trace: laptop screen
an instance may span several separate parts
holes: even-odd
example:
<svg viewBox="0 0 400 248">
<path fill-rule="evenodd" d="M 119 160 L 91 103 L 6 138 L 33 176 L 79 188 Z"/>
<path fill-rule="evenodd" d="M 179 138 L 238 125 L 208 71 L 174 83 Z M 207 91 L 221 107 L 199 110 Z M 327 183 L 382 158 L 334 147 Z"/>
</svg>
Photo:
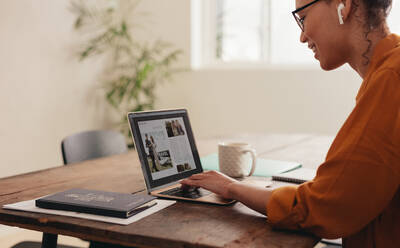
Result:
<svg viewBox="0 0 400 248">
<path fill-rule="evenodd" d="M 150 189 L 182 179 L 194 174 L 202 171 L 198 152 L 196 148 L 192 131 L 190 125 L 186 110 L 168 110 L 166 111 L 158 111 L 131 113 L 128 116 L 137 151 L 141 162 L 143 172 L 147 186 Z"/>
</svg>

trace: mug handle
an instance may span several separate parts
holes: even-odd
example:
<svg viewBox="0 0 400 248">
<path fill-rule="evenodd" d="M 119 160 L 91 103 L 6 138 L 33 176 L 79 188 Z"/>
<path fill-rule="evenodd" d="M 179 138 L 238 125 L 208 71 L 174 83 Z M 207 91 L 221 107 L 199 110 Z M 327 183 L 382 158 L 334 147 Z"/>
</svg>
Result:
<svg viewBox="0 0 400 248">
<path fill-rule="evenodd" d="M 254 173 L 256 166 L 256 151 L 253 149 L 246 149 L 248 150 L 243 150 L 243 153 L 247 153 L 247 152 L 251 154 L 252 160 L 252 164 L 250 172 L 248 175 L 249 176 L 250 176 Z"/>
</svg>

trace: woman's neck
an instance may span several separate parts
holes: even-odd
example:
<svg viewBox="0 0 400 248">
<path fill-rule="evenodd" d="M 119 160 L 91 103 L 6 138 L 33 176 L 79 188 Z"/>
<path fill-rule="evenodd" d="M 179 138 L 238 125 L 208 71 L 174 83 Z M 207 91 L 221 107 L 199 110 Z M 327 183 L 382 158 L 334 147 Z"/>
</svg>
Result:
<svg viewBox="0 0 400 248">
<path fill-rule="evenodd" d="M 368 69 L 369 64 L 370 64 L 373 53 L 378 42 L 385 37 L 391 33 L 385 24 L 385 27 L 381 28 L 377 28 L 370 31 L 366 37 L 363 34 L 362 37 L 355 37 L 352 42 L 352 49 L 348 64 L 359 74 L 361 78 L 365 79 L 364 78 Z"/>
</svg>

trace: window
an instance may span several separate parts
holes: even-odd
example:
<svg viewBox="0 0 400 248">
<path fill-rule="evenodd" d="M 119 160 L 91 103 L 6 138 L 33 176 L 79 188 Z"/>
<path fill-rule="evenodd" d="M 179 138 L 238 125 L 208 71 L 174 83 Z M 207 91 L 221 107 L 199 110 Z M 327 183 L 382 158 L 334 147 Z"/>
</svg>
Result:
<svg viewBox="0 0 400 248">
<path fill-rule="evenodd" d="M 318 64 L 313 55 L 312 51 L 308 49 L 306 44 L 300 43 L 300 31 L 291 14 L 295 7 L 295 1 L 259 0 L 192 0 L 192 31 L 193 63 L 194 67 L 208 65 L 237 64 L 241 65 L 258 64 L 284 65 L 297 64 Z M 400 20 L 394 16 L 400 16 L 400 3 L 394 1 L 391 13 L 387 19 L 392 32 L 400 34 Z"/>
<path fill-rule="evenodd" d="M 399 19 L 400 11 L 400 2 L 398 1 L 392 1 L 392 8 L 387 20 L 388 22 L 388 24 L 392 33 L 395 33 L 400 35 L 400 17 Z"/>
<path fill-rule="evenodd" d="M 258 61 L 268 57 L 268 49 L 264 49 L 264 44 L 268 43 L 268 36 L 269 32 L 264 32 L 263 30 L 268 29 L 268 16 L 267 11 L 269 6 L 267 5 L 269 2 L 261 0 L 252 0 L 250 5 L 248 0 L 237 0 L 233 1 L 221 0 L 216 0 L 216 58 L 223 61 L 238 61 L 242 60 L 249 61 Z"/>
</svg>

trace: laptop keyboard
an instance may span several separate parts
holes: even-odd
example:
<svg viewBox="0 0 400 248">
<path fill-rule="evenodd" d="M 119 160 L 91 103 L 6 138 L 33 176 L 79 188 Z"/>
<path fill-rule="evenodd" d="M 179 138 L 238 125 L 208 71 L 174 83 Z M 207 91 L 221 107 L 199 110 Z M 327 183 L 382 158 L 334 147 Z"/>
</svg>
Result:
<svg viewBox="0 0 400 248">
<path fill-rule="evenodd" d="M 183 191 L 181 187 L 177 187 L 158 193 L 161 194 L 173 196 L 195 199 L 211 194 L 211 192 L 203 189 L 193 189 Z"/>
</svg>

